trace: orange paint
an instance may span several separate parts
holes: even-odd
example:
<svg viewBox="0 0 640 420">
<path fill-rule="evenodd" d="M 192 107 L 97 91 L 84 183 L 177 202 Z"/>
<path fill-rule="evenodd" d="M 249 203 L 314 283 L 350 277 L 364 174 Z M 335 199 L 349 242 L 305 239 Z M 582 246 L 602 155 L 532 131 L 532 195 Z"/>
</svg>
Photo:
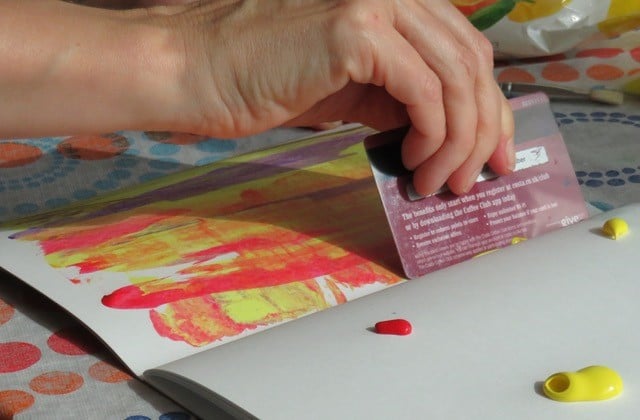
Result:
<svg viewBox="0 0 640 420">
<path fill-rule="evenodd" d="M 11 419 L 16 415 L 30 408 L 35 403 L 35 398 L 30 393 L 19 390 L 0 390 L 0 419 Z"/>
<path fill-rule="evenodd" d="M 10 305 L 0 298 L 0 326 L 8 322 L 13 316 L 14 312 L 14 308 Z"/>
<path fill-rule="evenodd" d="M 537 79 L 529 71 L 519 68 L 515 67 L 511 67 L 503 70 L 498 73 L 497 80 L 500 82 L 511 82 L 534 83 Z"/>
<path fill-rule="evenodd" d="M 574 68 L 566 64 L 558 62 L 553 62 L 545 66 L 542 71 L 542 76 L 547 80 L 555 82 L 568 82 L 573 81 L 579 79 L 580 75 L 578 71 Z"/>
<path fill-rule="evenodd" d="M 581 58 L 593 57 L 600 58 L 612 58 L 624 53 L 624 50 L 619 48 L 598 48 L 594 49 L 589 49 L 576 52 L 576 57 Z"/>
<path fill-rule="evenodd" d="M 101 382 L 108 383 L 116 383 L 128 381 L 133 379 L 132 376 L 122 370 L 107 363 L 102 361 L 98 361 L 89 367 L 88 372 L 91 377 L 96 380 Z"/>
<path fill-rule="evenodd" d="M 72 393 L 81 388 L 84 383 L 82 376 L 73 372 L 52 371 L 38 375 L 29 382 L 29 385 L 32 390 L 41 394 L 50 395 L 59 395 Z"/>
<path fill-rule="evenodd" d="M 624 76 L 624 71 L 616 66 L 605 64 L 597 64 L 589 67 L 586 71 L 587 76 L 594 80 L 603 81 L 615 80 L 620 78 Z"/>
<path fill-rule="evenodd" d="M 129 147 L 129 142 L 125 137 L 117 134 L 110 134 L 99 136 L 81 136 L 71 137 L 58 144 L 57 151 L 68 158 L 84 160 L 102 160 L 112 158 L 125 152 Z"/>
<path fill-rule="evenodd" d="M 0 168 L 9 168 L 25 166 L 34 162 L 41 158 L 42 152 L 39 148 L 28 144 L 9 142 L 0 142 Z"/>
</svg>

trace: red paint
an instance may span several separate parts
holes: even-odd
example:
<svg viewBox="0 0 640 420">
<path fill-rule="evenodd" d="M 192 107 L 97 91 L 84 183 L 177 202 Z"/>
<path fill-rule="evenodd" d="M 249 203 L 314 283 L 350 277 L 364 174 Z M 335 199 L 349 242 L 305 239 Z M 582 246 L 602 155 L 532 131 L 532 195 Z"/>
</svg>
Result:
<svg viewBox="0 0 640 420">
<path fill-rule="evenodd" d="M 597 48 L 595 49 L 589 49 L 580 51 L 576 53 L 576 57 L 581 58 L 595 57 L 598 58 L 611 58 L 619 55 L 625 52 L 624 50 L 619 48 Z"/>
<path fill-rule="evenodd" d="M 375 324 L 375 329 L 376 333 L 380 334 L 401 335 L 409 335 L 412 331 L 412 326 L 408 320 L 402 319 L 393 319 L 389 320 L 381 321 Z"/>
<path fill-rule="evenodd" d="M 171 283 L 167 283 L 166 279 L 151 280 L 147 282 L 120 288 L 102 298 L 102 303 L 108 307 L 122 309 L 135 309 L 154 308 L 171 302 L 223 292 L 237 290 L 276 286 L 332 273 L 366 263 L 361 257 L 351 254 L 337 258 L 315 255 L 308 259 L 303 257 L 300 261 L 290 261 L 284 268 L 268 269 L 253 266 L 257 261 L 249 260 L 235 271 L 223 274 L 207 273 L 201 276 L 195 276 L 186 281 Z"/>
<path fill-rule="evenodd" d="M 74 231 L 73 229 L 65 235 L 55 236 L 51 239 L 41 241 L 41 246 L 43 250 L 47 255 L 52 253 L 99 246 L 111 240 L 121 241 L 131 235 L 139 234 L 146 229 L 174 216 L 179 215 L 180 211 L 174 211 L 172 212 L 166 212 L 161 215 L 139 215 L 132 217 L 121 223 L 105 223 L 104 225 L 93 228 L 87 228 L 81 231 Z M 94 271 L 103 266 L 101 261 L 97 268 L 90 265 L 86 269 Z"/>
</svg>

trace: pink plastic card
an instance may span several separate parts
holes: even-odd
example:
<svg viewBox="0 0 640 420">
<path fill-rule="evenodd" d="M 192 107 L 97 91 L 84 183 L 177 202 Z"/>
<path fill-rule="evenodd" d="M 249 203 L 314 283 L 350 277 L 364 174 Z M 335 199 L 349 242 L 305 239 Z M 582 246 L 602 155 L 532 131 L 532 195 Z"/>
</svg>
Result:
<svg viewBox="0 0 640 420">
<path fill-rule="evenodd" d="M 404 129 L 374 134 L 364 141 L 374 176 L 406 276 L 414 278 L 499 248 L 519 242 L 579 221 L 588 216 L 583 197 L 563 139 L 550 109 L 548 98 L 541 93 L 514 99 L 510 101 L 515 116 L 516 167 L 512 174 L 499 177 L 486 170 L 479 177 L 474 187 L 466 195 L 456 196 L 444 187 L 436 193 L 427 197 L 420 197 L 412 187 L 412 174 L 402 166 L 400 151 Z"/>
</svg>

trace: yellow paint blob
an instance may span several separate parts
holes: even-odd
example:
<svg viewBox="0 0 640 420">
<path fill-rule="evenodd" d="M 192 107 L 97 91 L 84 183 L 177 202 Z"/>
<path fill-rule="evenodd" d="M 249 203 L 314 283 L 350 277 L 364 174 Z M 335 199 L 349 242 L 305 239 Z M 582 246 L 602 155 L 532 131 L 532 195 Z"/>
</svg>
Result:
<svg viewBox="0 0 640 420">
<path fill-rule="evenodd" d="M 623 383 L 621 378 L 617 372 L 605 366 L 589 366 L 574 372 L 562 372 L 556 373 L 548 377 L 544 383 L 543 388 L 544 394 L 551 399 L 562 402 L 596 401 L 609 399 L 618 395 L 623 391 Z"/>
<path fill-rule="evenodd" d="M 602 229 L 603 234 L 611 238 L 612 239 L 616 240 L 627 234 L 629 232 L 629 228 L 627 223 L 624 219 L 618 218 L 613 218 L 606 221 L 603 226 Z"/>
<path fill-rule="evenodd" d="M 508 18 L 512 21 L 522 23 L 545 17 L 550 16 L 560 11 L 565 6 L 569 4 L 573 0 L 531 0 L 529 1 L 519 1 L 511 12 L 508 14 Z"/>
</svg>

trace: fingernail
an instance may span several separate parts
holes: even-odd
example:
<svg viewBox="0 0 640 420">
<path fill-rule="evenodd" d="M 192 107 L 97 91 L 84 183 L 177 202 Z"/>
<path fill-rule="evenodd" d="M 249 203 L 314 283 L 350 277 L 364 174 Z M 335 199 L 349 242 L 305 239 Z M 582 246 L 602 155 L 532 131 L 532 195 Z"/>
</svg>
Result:
<svg viewBox="0 0 640 420">
<path fill-rule="evenodd" d="M 472 189 L 476 182 L 482 170 L 482 167 L 479 168 L 475 170 L 473 174 L 469 179 L 467 183 L 463 189 L 463 193 L 467 193 Z"/>
</svg>

